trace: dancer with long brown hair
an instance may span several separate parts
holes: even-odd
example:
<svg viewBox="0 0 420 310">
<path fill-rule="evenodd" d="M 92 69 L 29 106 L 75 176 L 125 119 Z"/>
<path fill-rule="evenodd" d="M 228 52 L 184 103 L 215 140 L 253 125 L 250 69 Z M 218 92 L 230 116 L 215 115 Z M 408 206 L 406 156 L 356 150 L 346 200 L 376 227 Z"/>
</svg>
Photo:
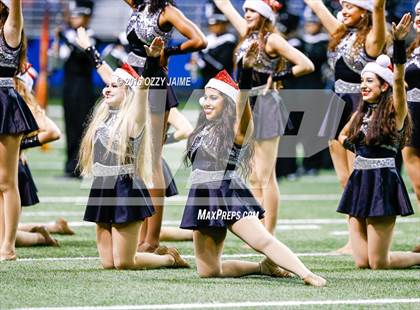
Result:
<svg viewBox="0 0 420 310">
<path fill-rule="evenodd" d="M 334 91 L 345 103 L 344 109 L 341 115 L 339 105 L 335 100 L 330 103 L 321 131 L 321 135 L 330 137 L 329 146 L 331 156 L 340 185 L 345 186 L 352 171 L 354 156 L 351 152 L 345 150 L 338 141 L 338 135 L 357 108 L 360 98 L 360 74 L 365 65 L 384 52 L 387 34 L 385 16 L 385 0 L 341 0 L 343 21 L 339 21 L 327 8 L 321 0 L 305 0 L 306 4 L 314 11 L 330 35 L 329 54 L 330 64 L 335 73 L 335 82 Z M 352 253 L 349 240 L 345 246 L 336 251 L 343 254 Z"/>
</svg>

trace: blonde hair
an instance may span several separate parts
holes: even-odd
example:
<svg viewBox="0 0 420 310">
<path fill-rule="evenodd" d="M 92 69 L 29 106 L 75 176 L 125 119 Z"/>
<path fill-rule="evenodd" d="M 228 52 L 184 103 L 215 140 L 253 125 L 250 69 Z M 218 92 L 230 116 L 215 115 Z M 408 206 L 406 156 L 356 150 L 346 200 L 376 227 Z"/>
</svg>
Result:
<svg viewBox="0 0 420 310">
<path fill-rule="evenodd" d="M 22 98 L 29 108 L 35 119 L 41 131 L 43 129 L 46 127 L 45 120 L 44 115 L 45 117 L 45 111 L 42 109 L 34 95 L 32 91 L 26 87 L 25 83 L 20 79 L 16 77 L 14 78 L 15 84 L 15 86 L 16 90 Z"/>
<path fill-rule="evenodd" d="M 144 109 L 140 112 L 144 115 L 144 123 L 138 125 L 142 133 L 139 150 L 132 159 L 128 154 L 133 154 L 135 150 L 130 149 L 130 140 L 133 129 L 133 120 L 134 111 L 140 103 L 135 99 L 139 98 L 135 94 L 129 87 L 125 86 L 125 97 L 119 108 L 116 121 L 111 129 L 110 134 L 111 138 L 107 147 L 108 151 L 104 156 L 108 155 L 113 145 L 113 141 L 117 140 L 116 148 L 117 154 L 117 165 L 134 164 L 135 168 L 135 175 L 139 177 L 149 186 L 152 184 L 152 175 L 151 154 L 152 147 L 150 113 L 149 108 L 147 103 L 143 104 Z M 78 166 L 82 176 L 87 176 L 92 174 L 93 160 L 93 145 L 96 132 L 101 123 L 105 121 L 109 115 L 109 107 L 102 99 L 98 103 L 93 112 L 88 126 L 86 130 L 80 146 Z M 147 91 L 140 95 L 149 97 Z"/>
</svg>

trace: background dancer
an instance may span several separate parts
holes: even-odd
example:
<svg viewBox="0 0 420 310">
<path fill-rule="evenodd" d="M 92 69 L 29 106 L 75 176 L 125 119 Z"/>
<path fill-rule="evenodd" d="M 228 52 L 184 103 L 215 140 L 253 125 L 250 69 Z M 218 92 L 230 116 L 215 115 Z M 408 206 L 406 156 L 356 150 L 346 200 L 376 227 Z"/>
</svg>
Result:
<svg viewBox="0 0 420 310">
<path fill-rule="evenodd" d="M 142 73 L 146 56 L 144 46 L 151 43 L 157 35 L 163 39 L 166 46 L 161 56 L 161 66 L 167 66 L 169 56 L 187 53 L 205 48 L 207 44 L 203 33 L 173 5 L 173 1 L 161 0 L 124 0 L 133 10 L 127 29 L 127 37 L 131 52 L 128 58 L 128 63 L 135 68 L 138 73 Z M 165 128 L 170 108 L 178 106 L 178 102 L 171 86 L 163 85 L 158 89 L 150 88 L 150 107 L 151 115 L 153 148 L 152 152 L 153 172 L 154 176 L 153 185 L 150 191 L 156 212 L 147 222 L 142 232 L 138 250 L 145 252 L 153 252 L 159 245 L 159 238 L 163 215 L 163 209 L 165 190 L 162 162 L 162 149 L 166 132 Z M 187 40 L 177 46 L 168 46 L 174 29 L 178 30 Z M 162 87 L 167 92 L 162 92 Z"/>
<path fill-rule="evenodd" d="M 63 30 L 58 29 L 58 36 L 53 45 L 50 55 L 50 62 L 61 68 L 61 64 L 64 68 L 63 95 L 63 100 L 66 140 L 66 144 L 67 160 L 65 166 L 65 175 L 69 177 L 79 177 L 76 167 L 80 143 L 85 128 L 84 123 L 88 120 L 88 116 L 95 103 L 95 97 L 93 81 L 93 75 L 94 67 L 83 50 L 78 47 L 75 41 L 77 28 L 82 27 L 88 28 L 90 23 L 93 11 L 93 1 L 76 1 L 76 5 L 70 8 L 70 16 L 68 22 L 67 28 Z M 94 34 L 92 30 L 88 29 L 93 44 L 95 44 Z"/>
<path fill-rule="evenodd" d="M 253 86 L 258 87 L 267 84 L 266 88 L 270 87 L 269 77 L 273 74 L 272 80 L 279 81 L 308 74 L 314 70 L 312 62 L 302 53 L 288 44 L 286 40 L 282 38 L 274 28 L 275 14 L 280 5 L 277 1 L 251 0 L 245 1 L 243 8 L 245 12 L 244 18 L 236 11 L 229 0 L 214 0 L 215 4 L 226 16 L 238 32 L 241 42 L 237 51 L 236 60 L 241 70 L 241 60 L 246 50 L 252 42 L 258 41 L 260 45 L 259 59 L 254 68 L 253 77 Z M 254 135 L 256 142 L 255 146 L 254 167 L 250 180 L 252 192 L 265 210 L 264 225 L 271 234 L 275 234 L 280 198 L 280 194 L 276 178 L 275 167 L 280 136 L 283 132 L 287 120 L 283 120 L 281 100 L 278 95 L 272 92 L 264 96 L 260 93 L 257 97 L 252 97 L 251 102 L 255 125 Z M 285 58 L 293 66 L 283 71 L 276 72 Z"/>
</svg>

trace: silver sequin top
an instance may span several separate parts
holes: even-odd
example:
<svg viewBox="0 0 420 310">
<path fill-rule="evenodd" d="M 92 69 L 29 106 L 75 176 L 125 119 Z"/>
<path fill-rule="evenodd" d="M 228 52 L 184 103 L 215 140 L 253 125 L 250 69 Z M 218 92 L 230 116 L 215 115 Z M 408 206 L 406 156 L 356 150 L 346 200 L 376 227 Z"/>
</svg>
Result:
<svg viewBox="0 0 420 310">
<path fill-rule="evenodd" d="M 104 122 L 100 124 L 95 134 L 93 143 L 94 145 L 94 163 L 98 163 L 109 166 L 118 166 L 118 131 L 115 137 L 111 137 L 111 132 L 117 120 L 118 116 L 118 110 L 110 110 L 108 118 Z M 127 164 L 132 163 L 136 156 L 139 151 L 140 143 L 143 136 L 143 131 L 135 138 L 130 138 L 128 146 Z"/>
<path fill-rule="evenodd" d="M 11 69 L 16 71 L 18 69 L 20 52 L 21 48 L 21 44 L 20 43 L 19 47 L 14 49 L 7 45 L 7 44 L 4 37 L 3 30 L 0 30 L 0 77 L 13 77 L 13 75 L 11 76 L 4 76 L 4 72 L 2 72 L 1 68 L 6 68 Z"/>
<path fill-rule="evenodd" d="M 133 11 L 128 24 L 126 31 L 127 35 L 134 30 L 138 38 L 145 44 L 150 45 L 154 39 L 154 38 L 158 37 L 162 38 L 165 43 L 165 47 L 171 38 L 174 30 L 173 28 L 168 32 L 163 31 L 159 26 L 159 19 L 161 12 L 152 13 L 154 14 L 149 13 L 149 1 L 145 1 L 145 5 L 143 10 L 139 11 L 144 5 L 140 5 L 137 10 Z"/>
<path fill-rule="evenodd" d="M 354 50 L 354 46 L 357 36 L 357 30 L 352 29 L 341 41 L 336 47 L 335 51 L 328 51 L 328 62 L 331 68 L 334 70 L 336 66 L 337 61 L 342 58 L 347 66 L 356 73 L 360 74 L 365 66 L 369 62 L 374 61 L 374 59 L 370 58 L 366 53 L 364 44 L 360 46 L 357 50 Z"/>
<path fill-rule="evenodd" d="M 411 56 L 411 57 L 408 58 L 406 65 L 406 67 L 408 67 L 413 64 L 420 68 L 420 47 L 417 47 L 413 52 Z"/>
<path fill-rule="evenodd" d="M 270 74 L 276 71 L 278 65 L 281 57 L 270 58 L 263 49 L 259 54 L 255 66 L 252 68 L 257 72 Z M 242 59 L 250 45 L 255 41 L 259 40 L 259 36 L 258 32 L 253 32 L 245 39 L 237 50 L 235 54 L 237 63 Z M 267 33 L 264 39 L 265 43 L 271 33 Z"/>
<path fill-rule="evenodd" d="M 242 158 L 242 156 L 248 145 L 243 147 L 233 144 L 231 149 L 221 150 L 217 147 L 220 143 L 219 139 L 221 139 L 214 131 L 215 125 L 211 123 L 204 127 L 197 135 L 194 139 L 188 153 L 188 155 L 192 162 L 192 166 L 193 170 L 198 169 L 214 171 L 217 170 L 235 170 L 237 165 Z"/>
</svg>

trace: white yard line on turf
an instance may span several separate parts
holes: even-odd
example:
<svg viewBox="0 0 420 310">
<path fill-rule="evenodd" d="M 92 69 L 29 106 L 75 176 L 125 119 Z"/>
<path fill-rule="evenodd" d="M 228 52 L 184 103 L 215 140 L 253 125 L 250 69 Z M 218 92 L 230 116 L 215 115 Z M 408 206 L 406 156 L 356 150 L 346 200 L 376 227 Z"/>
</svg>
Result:
<svg viewBox="0 0 420 310">
<path fill-rule="evenodd" d="M 320 225 L 341 224 L 345 224 L 348 222 L 344 219 L 318 219 L 280 219 L 277 223 L 281 225 Z M 24 219 L 32 217 L 42 217 L 69 216 L 76 216 L 82 218 L 85 211 L 28 211 L 24 210 L 22 214 Z M 420 223 L 420 218 L 412 217 L 414 218 L 402 218 L 397 218 L 397 223 Z M 164 220 L 163 223 L 165 225 L 179 225 L 179 220 Z M 72 222 L 70 225 L 73 223 L 77 226 L 84 226 L 78 223 L 82 223 L 84 222 Z"/>
<path fill-rule="evenodd" d="M 336 194 L 285 194 L 281 196 L 282 201 L 339 201 L 342 195 Z M 86 204 L 88 197 L 86 196 L 45 196 L 40 198 L 41 203 L 72 203 L 81 205 Z M 173 204 L 180 203 L 184 204 L 187 200 L 187 196 L 176 196 L 165 199 L 166 203 L 171 203 Z M 410 193 L 410 198 L 414 199 L 415 195 Z"/>
<path fill-rule="evenodd" d="M 132 305 L 110 306 L 86 307 L 54 307 L 32 308 L 22 308 L 18 310 L 38 310 L 42 309 L 53 310 L 95 310 L 99 309 L 108 310 L 120 310 L 124 309 L 129 310 L 160 309 L 200 309 L 229 308 L 270 307 L 310 306 L 339 305 L 374 305 L 397 304 L 415 304 L 420 303 L 420 298 L 413 298 L 411 299 L 381 299 L 337 300 L 320 300 L 298 301 L 270 301 L 238 302 L 239 303 L 232 302 L 226 303 L 222 302 L 216 303 L 203 303 L 181 304 L 171 304 L 149 305 Z"/>
<path fill-rule="evenodd" d="M 56 258 L 52 257 L 46 257 L 44 258 L 22 258 L 17 260 L 17 262 L 33 262 L 56 261 L 74 261 L 95 260 L 99 260 L 99 257 L 60 257 Z M 330 252 L 324 253 L 297 253 L 296 255 L 300 257 L 336 257 L 341 255 L 336 253 Z M 240 258 L 264 257 L 262 254 L 243 253 L 241 254 L 225 254 L 221 257 L 227 259 Z M 188 259 L 193 259 L 196 257 L 193 255 L 182 255 L 183 258 Z"/>
</svg>

